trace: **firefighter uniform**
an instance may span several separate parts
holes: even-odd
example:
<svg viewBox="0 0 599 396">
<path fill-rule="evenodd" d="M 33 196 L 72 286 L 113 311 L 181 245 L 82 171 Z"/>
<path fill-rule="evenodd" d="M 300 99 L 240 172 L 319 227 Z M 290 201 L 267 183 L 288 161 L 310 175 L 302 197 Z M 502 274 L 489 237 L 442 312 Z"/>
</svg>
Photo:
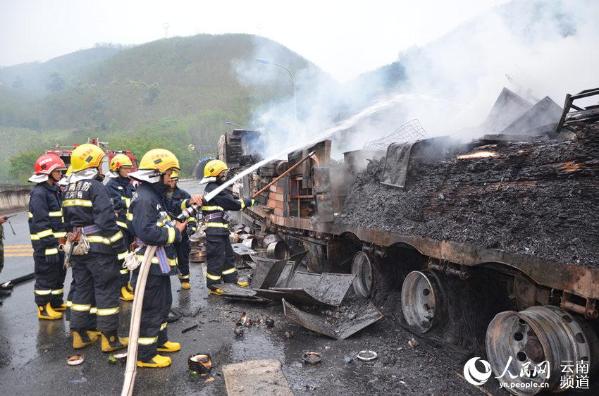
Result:
<svg viewBox="0 0 599 396">
<path fill-rule="evenodd" d="M 127 339 L 118 337 L 117 333 L 119 322 L 119 261 L 124 259 L 126 252 L 123 234 L 117 225 L 114 210 L 106 188 L 101 181 L 101 177 L 97 170 L 104 156 L 104 152 L 99 147 L 89 144 L 83 144 L 73 151 L 71 162 L 74 170 L 62 204 L 67 230 L 74 233 L 79 233 L 89 242 L 89 249 L 87 253 L 71 256 L 71 260 L 76 287 L 71 308 L 71 328 L 73 335 L 73 345 L 76 349 L 89 345 L 96 339 L 98 334 L 94 332 L 94 319 L 92 310 L 95 305 L 96 322 L 101 338 L 101 348 L 104 353 L 124 348 Z"/>
<path fill-rule="evenodd" d="M 35 281 L 34 289 L 35 301 L 38 307 L 38 318 L 46 320 L 57 320 L 62 318 L 62 312 L 66 307 L 63 303 L 63 293 L 64 281 L 66 273 L 63 265 L 64 257 L 59 248 L 60 242 L 66 235 L 61 206 L 61 192 L 57 185 L 62 177 L 62 171 L 66 170 L 64 162 L 56 154 L 44 154 L 37 159 L 34 164 L 34 173 L 28 181 L 36 184 L 30 194 L 28 220 L 33 250 Z"/>
<path fill-rule="evenodd" d="M 183 233 L 181 241 L 175 244 L 179 273 L 178 277 L 184 289 L 190 289 L 190 279 L 189 260 L 191 248 L 189 237 L 191 235 L 197 231 L 197 219 L 194 217 L 189 217 L 187 231 Z M 175 217 L 179 216 L 181 213 L 189 207 L 190 194 L 176 186 L 175 186 L 173 191 L 167 195 L 168 199 L 167 201 L 169 212 Z"/>
<path fill-rule="evenodd" d="M 33 253 L 35 272 L 35 284 L 34 289 L 35 301 L 39 308 L 49 303 L 54 310 L 63 308 L 63 291 L 66 272 L 64 268 L 64 254 L 59 249 L 59 239 L 64 238 L 66 235 L 61 206 L 62 200 L 60 191 L 58 187 L 44 182 L 36 185 L 31 192 L 29 206 L 29 226 L 34 253 Z"/>
<path fill-rule="evenodd" d="M 116 221 L 123 234 L 125 242 L 125 246 L 128 246 L 134 241 L 129 226 L 127 216 L 134 190 L 134 188 L 128 177 L 119 176 L 110 179 L 106 185 L 117 217 Z M 132 301 L 131 291 L 129 288 L 129 272 L 126 267 L 121 267 L 120 272 L 120 287 L 121 299 L 125 301 Z"/>
<path fill-rule="evenodd" d="M 238 211 L 252 204 L 252 199 L 235 199 L 232 194 L 227 191 L 223 190 L 202 207 L 202 214 L 206 228 L 206 253 L 207 267 L 206 282 L 208 287 L 212 289 L 223 280 L 226 283 L 238 283 L 238 274 L 235 265 L 235 256 L 229 238 L 228 218 L 226 211 Z M 218 181 L 208 182 L 205 188 L 205 195 L 219 186 Z"/>
<path fill-rule="evenodd" d="M 157 250 L 151 262 L 144 294 L 138 343 L 139 344 L 137 366 L 142 367 L 160 368 L 169 366 L 172 362 L 169 357 L 160 355 L 156 352 L 178 352 L 181 347 L 180 343 L 168 341 L 167 319 L 172 303 L 170 276 L 177 273 L 177 254 L 174 244 L 182 241 L 181 232 L 175 227 L 168 213 L 166 175 L 179 170 L 179 161 L 170 151 L 162 149 L 153 149 L 143 156 L 139 165 L 139 170 L 129 176 L 141 182 L 134 194 L 130 209 L 132 230 L 135 237 L 135 242 L 139 247 L 137 251 L 138 259 L 142 261 L 147 246 L 156 246 Z M 134 271 L 132 279 L 135 287 L 139 273 L 139 269 Z"/>
</svg>

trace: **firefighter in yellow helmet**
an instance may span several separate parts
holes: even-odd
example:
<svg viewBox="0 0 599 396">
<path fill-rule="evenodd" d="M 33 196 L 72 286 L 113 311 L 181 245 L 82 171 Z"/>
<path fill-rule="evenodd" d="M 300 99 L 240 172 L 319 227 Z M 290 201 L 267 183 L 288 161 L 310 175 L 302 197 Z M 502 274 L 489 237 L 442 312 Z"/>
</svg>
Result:
<svg viewBox="0 0 599 396">
<path fill-rule="evenodd" d="M 123 234 L 117 225 L 114 210 L 107 189 L 102 183 L 103 178 L 102 165 L 105 155 L 101 148 L 92 144 L 83 144 L 74 149 L 71 156 L 71 166 L 72 172 L 63 202 L 63 210 L 66 228 L 69 232 L 68 240 L 76 245 L 70 257 L 76 287 L 72 297 L 71 314 L 71 331 L 73 338 L 73 348 L 78 349 L 92 344 L 98 337 L 95 327 L 94 318 L 101 337 L 101 351 L 109 352 L 125 348 L 128 339 L 118 337 L 119 317 L 119 277 L 120 263 L 124 258 L 126 251 Z"/>
<path fill-rule="evenodd" d="M 178 276 L 183 290 L 189 290 L 191 287 L 190 281 L 189 258 L 191 249 L 189 236 L 197 231 L 197 220 L 193 215 L 187 218 L 188 224 L 186 232 L 182 233 L 182 238 L 181 242 L 175 244 L 175 249 L 176 247 L 179 274 Z M 167 203 L 169 211 L 173 216 L 178 216 L 190 206 L 191 195 L 186 191 L 182 189 L 178 186 L 179 174 L 174 172 L 171 176 L 171 183 L 167 192 Z"/>
<path fill-rule="evenodd" d="M 206 282 L 210 293 L 218 295 L 224 293 L 219 286 L 220 282 L 235 283 L 242 287 L 247 287 L 249 282 L 239 280 L 237 270 L 235 266 L 235 256 L 229 239 L 228 216 L 226 211 L 238 211 L 254 203 L 254 199 L 236 199 L 229 191 L 223 190 L 202 207 L 202 213 L 206 228 L 206 255 L 207 265 Z M 226 163 L 220 160 L 211 160 L 204 166 L 204 177 L 201 182 L 207 184 L 203 193 L 208 193 L 216 188 L 226 180 L 228 169 Z"/>
<path fill-rule="evenodd" d="M 109 164 L 110 178 L 106 185 L 112 202 L 117 219 L 117 224 L 123 233 L 125 241 L 127 248 L 133 241 L 132 235 L 129 228 L 127 216 L 134 190 L 134 188 L 128 175 L 133 169 L 133 164 L 130 158 L 125 154 L 120 153 L 113 156 Z M 120 270 L 121 277 L 120 290 L 120 299 L 124 301 L 133 301 L 133 296 L 132 289 L 129 283 L 129 272 L 127 268 L 123 266 Z"/>
<path fill-rule="evenodd" d="M 174 243 L 180 242 L 187 226 L 187 222 L 174 222 L 168 214 L 166 195 L 173 173 L 179 171 L 179 161 L 173 153 L 164 149 L 154 149 L 147 152 L 142 158 L 139 164 L 139 170 L 130 174 L 130 177 L 141 182 L 136 191 L 130 207 L 132 218 L 130 222 L 136 244 L 140 246 L 138 256 L 142 261 L 146 245 L 157 246 L 156 254 L 152 259 L 152 263 L 146 284 L 140 328 L 138 366 L 158 368 L 166 367 L 171 364 L 171 358 L 161 355 L 157 352 L 178 352 L 181 347 L 179 343 L 168 340 L 167 329 L 167 319 L 172 303 L 170 276 L 177 274 L 177 254 Z M 191 203 L 201 206 L 202 196 L 191 197 Z M 135 287 L 139 270 L 135 270 L 132 279 Z"/>
</svg>

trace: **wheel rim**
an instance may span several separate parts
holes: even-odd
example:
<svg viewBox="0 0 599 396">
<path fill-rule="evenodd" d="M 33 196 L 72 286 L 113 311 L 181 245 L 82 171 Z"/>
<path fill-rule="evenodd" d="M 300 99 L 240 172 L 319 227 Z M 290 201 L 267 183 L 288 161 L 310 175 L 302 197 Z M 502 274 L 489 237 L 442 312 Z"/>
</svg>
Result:
<svg viewBox="0 0 599 396">
<path fill-rule="evenodd" d="M 402 285 L 401 298 L 402 311 L 405 319 L 409 326 L 418 333 L 425 333 L 432 329 L 435 324 L 435 319 L 437 311 L 439 294 L 433 280 L 428 274 L 418 271 L 412 271 L 406 277 Z"/>
<path fill-rule="evenodd" d="M 373 278 L 373 270 L 371 261 L 367 254 L 363 252 L 359 252 L 354 255 L 352 263 L 352 274 L 355 275 L 353 282 L 353 288 L 357 295 L 366 298 L 370 296 L 372 290 Z"/>
<path fill-rule="evenodd" d="M 282 241 L 278 241 L 272 243 L 268 245 L 267 250 L 267 257 L 280 260 L 289 258 L 289 252 L 286 243 Z"/>
<path fill-rule="evenodd" d="M 507 370 L 514 375 L 518 374 L 517 378 L 511 378 L 507 373 L 499 380 L 514 384 L 506 389 L 516 395 L 527 395 L 536 394 L 544 390 L 560 392 L 561 365 L 565 362 L 577 362 L 582 360 L 591 365 L 591 346 L 588 334 L 574 316 L 556 307 L 550 306 L 535 306 L 519 312 L 508 311 L 497 314 L 488 327 L 486 337 L 486 347 L 487 355 L 495 376 L 503 375 L 511 356 L 511 362 Z M 536 369 L 541 374 L 534 378 L 519 375 L 522 370 L 532 372 Z M 545 368 L 547 374 L 541 373 Z"/>
</svg>

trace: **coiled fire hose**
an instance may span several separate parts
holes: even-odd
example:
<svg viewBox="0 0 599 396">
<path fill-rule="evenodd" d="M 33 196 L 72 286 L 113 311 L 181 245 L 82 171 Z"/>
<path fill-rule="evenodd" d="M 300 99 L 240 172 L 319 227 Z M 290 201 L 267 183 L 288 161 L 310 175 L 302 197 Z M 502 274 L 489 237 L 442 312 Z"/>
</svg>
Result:
<svg viewBox="0 0 599 396">
<path fill-rule="evenodd" d="M 121 396 L 131 396 L 133 392 L 137 365 L 138 342 L 143 301 L 147 279 L 151 265 L 151 260 L 154 256 L 157 248 L 156 246 L 147 246 L 139 271 L 135 291 L 130 324 L 126 366 L 123 387 L 121 392 Z"/>
</svg>

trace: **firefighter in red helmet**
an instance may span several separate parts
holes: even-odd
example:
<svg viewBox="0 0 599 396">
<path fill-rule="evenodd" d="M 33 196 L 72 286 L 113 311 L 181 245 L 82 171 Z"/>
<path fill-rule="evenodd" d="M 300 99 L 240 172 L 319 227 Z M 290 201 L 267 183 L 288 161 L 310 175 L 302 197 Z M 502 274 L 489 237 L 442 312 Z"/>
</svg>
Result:
<svg viewBox="0 0 599 396">
<path fill-rule="evenodd" d="M 34 288 L 35 301 L 38 307 L 38 318 L 44 320 L 57 320 L 62 318 L 62 312 L 67 308 L 63 303 L 63 289 L 65 277 L 64 260 L 64 254 L 59 250 L 59 246 L 66 235 L 62 209 L 62 195 L 57 183 L 62 179 L 62 174 L 66 169 L 64 162 L 56 154 L 44 154 L 35 161 L 34 172 L 29 181 L 36 184 L 30 194 L 28 220 L 34 254 L 35 283 Z"/>
</svg>

